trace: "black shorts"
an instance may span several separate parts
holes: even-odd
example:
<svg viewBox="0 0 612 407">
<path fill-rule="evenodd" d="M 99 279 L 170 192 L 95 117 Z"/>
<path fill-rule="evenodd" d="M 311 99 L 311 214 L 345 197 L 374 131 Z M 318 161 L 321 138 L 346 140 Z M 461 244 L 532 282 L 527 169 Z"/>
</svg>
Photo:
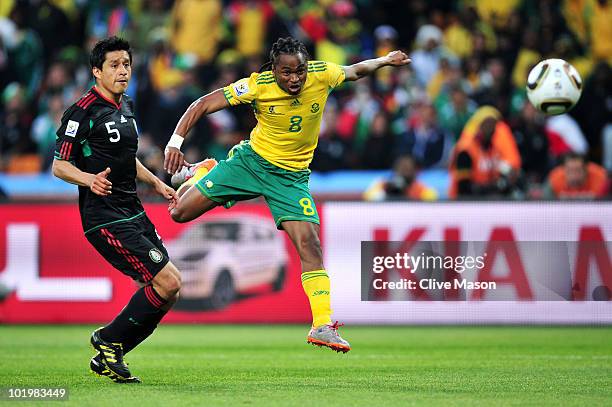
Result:
<svg viewBox="0 0 612 407">
<path fill-rule="evenodd" d="M 169 261 L 168 253 L 149 218 L 144 214 L 128 221 L 110 224 L 88 232 L 85 236 L 93 246 L 112 266 L 133 279 L 145 283 L 150 282 Z"/>
</svg>

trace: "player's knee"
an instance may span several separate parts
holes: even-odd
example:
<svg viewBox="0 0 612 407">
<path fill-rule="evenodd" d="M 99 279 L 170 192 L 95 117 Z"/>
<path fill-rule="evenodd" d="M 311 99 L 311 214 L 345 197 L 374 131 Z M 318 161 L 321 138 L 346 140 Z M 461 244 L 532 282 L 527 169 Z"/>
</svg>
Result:
<svg viewBox="0 0 612 407">
<path fill-rule="evenodd" d="M 176 206 L 171 212 L 171 217 L 175 222 L 180 223 L 184 223 L 189 221 L 190 220 L 187 216 L 187 214 L 185 208 L 180 205 Z"/>
<path fill-rule="evenodd" d="M 157 276 L 153 282 L 155 289 L 158 290 L 159 294 L 167 300 L 170 301 L 177 296 L 180 290 L 181 286 L 181 278 L 180 274 L 176 269 L 172 270 L 172 269 L 169 270 L 165 269 Z"/>
<path fill-rule="evenodd" d="M 163 284 L 163 288 L 166 293 L 168 298 L 172 298 L 178 295 L 179 292 L 181 287 L 181 281 L 180 276 L 174 275 L 172 275 L 172 276 L 166 279 L 165 280 Z"/>
</svg>

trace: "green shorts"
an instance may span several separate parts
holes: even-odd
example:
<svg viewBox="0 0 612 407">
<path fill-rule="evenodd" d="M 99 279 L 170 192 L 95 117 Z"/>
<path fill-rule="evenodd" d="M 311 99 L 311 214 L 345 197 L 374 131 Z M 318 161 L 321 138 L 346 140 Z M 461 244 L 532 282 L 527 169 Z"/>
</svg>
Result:
<svg viewBox="0 0 612 407">
<path fill-rule="evenodd" d="M 319 217 L 309 189 L 309 180 L 310 170 L 296 171 L 285 170 L 272 164 L 256 153 L 248 142 L 242 142 L 232 148 L 228 155 L 228 159 L 220 161 L 207 175 L 196 183 L 198 190 L 206 197 L 229 208 L 237 201 L 243 201 L 263 196 L 271 212 L 278 229 L 282 229 L 281 222 L 286 221 L 305 221 L 320 224 Z"/>
</svg>

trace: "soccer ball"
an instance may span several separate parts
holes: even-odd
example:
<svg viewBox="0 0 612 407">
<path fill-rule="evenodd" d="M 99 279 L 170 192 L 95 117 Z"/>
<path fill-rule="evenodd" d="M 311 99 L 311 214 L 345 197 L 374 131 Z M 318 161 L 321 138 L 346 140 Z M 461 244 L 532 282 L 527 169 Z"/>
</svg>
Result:
<svg viewBox="0 0 612 407">
<path fill-rule="evenodd" d="M 564 113 L 568 111 L 576 104 L 580 97 L 582 90 L 582 81 L 579 74 L 574 67 L 564 60 L 560 59 L 547 59 L 538 63 L 530 72 L 527 79 L 527 96 L 529 100 L 535 108 L 549 115 L 556 115 Z"/>
</svg>

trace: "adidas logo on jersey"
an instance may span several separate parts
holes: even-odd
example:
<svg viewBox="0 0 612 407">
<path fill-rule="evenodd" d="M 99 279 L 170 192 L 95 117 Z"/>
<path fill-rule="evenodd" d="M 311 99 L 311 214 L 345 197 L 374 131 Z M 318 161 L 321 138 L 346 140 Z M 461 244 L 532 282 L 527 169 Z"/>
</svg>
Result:
<svg viewBox="0 0 612 407">
<path fill-rule="evenodd" d="M 122 123 L 126 123 L 127 121 L 127 120 L 122 114 L 121 117 L 120 122 Z"/>
<path fill-rule="evenodd" d="M 292 107 L 301 105 L 301 103 L 298 99 L 294 99 L 292 103 L 291 104 Z"/>
</svg>

